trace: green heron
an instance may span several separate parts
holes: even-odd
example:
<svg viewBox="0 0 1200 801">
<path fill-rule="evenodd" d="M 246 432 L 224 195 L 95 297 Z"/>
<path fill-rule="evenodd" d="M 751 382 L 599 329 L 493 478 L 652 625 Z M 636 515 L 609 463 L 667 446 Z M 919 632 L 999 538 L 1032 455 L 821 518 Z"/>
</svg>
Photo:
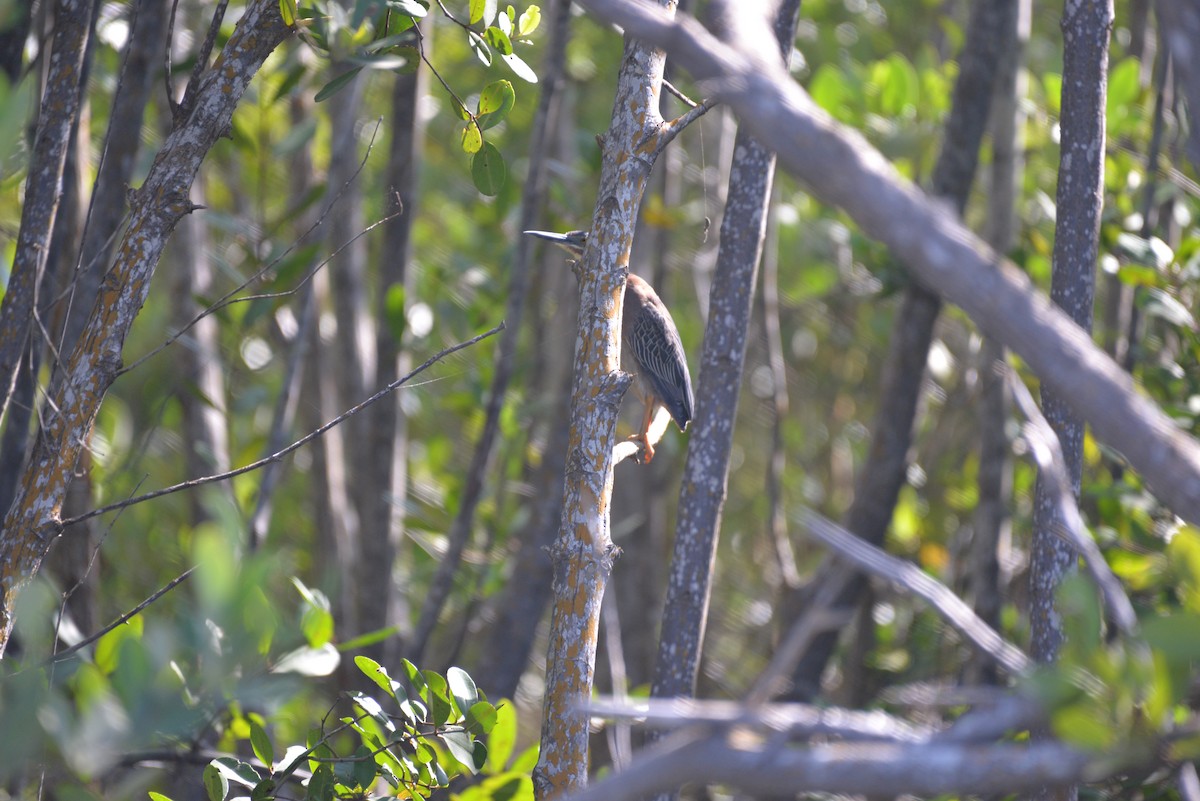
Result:
<svg viewBox="0 0 1200 801">
<path fill-rule="evenodd" d="M 682 432 L 693 417 L 694 399 L 687 362 L 678 331 L 668 310 L 651 286 L 637 275 L 629 273 L 627 278 L 622 330 L 623 352 L 631 357 L 635 370 L 635 391 L 646 407 L 640 431 L 630 438 L 643 446 L 646 464 L 654 457 L 654 448 L 649 436 L 650 429 L 659 406 L 666 409 Z M 588 238 L 588 231 L 571 231 L 564 234 L 534 230 L 523 233 L 553 242 L 569 252 L 577 259 L 581 257 Z"/>
</svg>

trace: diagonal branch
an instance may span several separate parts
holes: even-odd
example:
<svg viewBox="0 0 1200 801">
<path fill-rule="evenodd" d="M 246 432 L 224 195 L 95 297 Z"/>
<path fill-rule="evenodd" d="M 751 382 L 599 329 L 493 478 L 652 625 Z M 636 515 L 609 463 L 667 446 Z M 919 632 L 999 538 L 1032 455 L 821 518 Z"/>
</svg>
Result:
<svg viewBox="0 0 1200 801">
<path fill-rule="evenodd" d="M 499 332 L 506 327 L 502 321 L 499 325 L 468 340 L 442 350 L 432 356 L 421 365 L 402 377 L 392 382 L 365 400 L 282 449 L 247 465 L 231 470 L 182 482 L 129 499 L 92 510 L 82 515 L 63 520 L 61 524 L 63 528 L 96 516 L 177 492 L 229 479 L 256 470 L 280 460 L 370 406 L 447 356 L 471 346 Z"/>
<path fill-rule="evenodd" d="M 189 199 L 190 188 L 206 154 L 231 123 L 232 115 L 249 83 L 269 54 L 292 33 L 280 16 L 276 0 L 252 0 L 217 61 L 199 80 L 192 112 L 176 125 L 162 146 L 141 188 L 132 193 L 129 223 L 111 269 L 103 280 L 92 313 L 76 347 L 69 358 L 64 379 L 56 390 L 49 417 L 41 431 L 0 535 L 0 656 L 8 643 L 17 591 L 35 575 L 53 539 L 62 531 L 59 518 L 69 482 L 102 400 L 120 368 L 124 340 L 147 297 L 155 269 L 167 241 L 180 219 L 195 209 Z"/>
<path fill-rule="evenodd" d="M 644 41 L 661 45 L 697 80 L 708 80 L 714 97 L 728 105 L 763 144 L 776 150 L 782 166 L 803 179 L 817 198 L 844 209 L 868 235 L 888 245 L 904 261 L 917 280 L 963 308 L 984 332 L 1012 348 L 1047 384 L 1053 386 L 1092 427 L 1098 438 L 1120 451 L 1143 476 L 1161 500 L 1187 521 L 1200 522 L 1200 442 L 1183 432 L 1157 405 L 1137 392 L 1130 377 L 1092 342 L 1089 336 L 1033 286 L 1027 276 L 964 227 L 951 212 L 904 178 L 862 135 L 832 120 L 788 75 L 745 42 L 724 43 L 691 18 L 674 19 L 633 0 L 581 0 L 586 7 Z"/>
</svg>

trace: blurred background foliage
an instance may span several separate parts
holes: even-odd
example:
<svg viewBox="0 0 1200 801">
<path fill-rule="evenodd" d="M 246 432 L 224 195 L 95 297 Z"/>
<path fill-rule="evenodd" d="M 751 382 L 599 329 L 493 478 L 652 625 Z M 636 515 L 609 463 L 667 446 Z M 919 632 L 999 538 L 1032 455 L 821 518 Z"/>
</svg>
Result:
<svg viewBox="0 0 1200 801">
<path fill-rule="evenodd" d="M 251 720 L 279 744 L 304 743 L 342 690 L 364 687 L 351 657 L 388 635 L 402 640 L 414 626 L 461 498 L 493 371 L 493 339 L 443 361 L 397 395 L 408 423 L 406 514 L 392 578 L 400 595 L 391 630 L 355 631 L 340 598 L 354 581 L 324 548 L 313 452 L 304 448 L 285 461 L 266 538 L 252 552 L 245 544 L 263 473 L 135 505 L 97 521 L 86 582 L 92 625 L 82 632 L 58 614 L 74 585 L 49 566 L 24 595 L 0 693 L 0 778 L 26 798 L 44 781 L 60 798 L 141 797 L 146 789 L 187 797 L 214 751 L 253 756 Z M 539 88 L 499 61 L 485 67 L 461 27 L 434 6 L 422 24 L 429 60 L 470 111 L 487 85 L 509 80 L 516 99 L 505 120 L 483 132 L 507 164 L 507 179 L 488 196 L 476 191 L 457 101 L 434 79 L 416 106 L 427 131 L 420 145 L 409 282 L 389 295 L 382 314 L 415 362 L 502 321 L 508 293 L 523 181 L 531 158 L 550 158 L 548 197 L 539 228 L 586 227 L 601 160 L 594 136 L 606 128 L 622 39 L 573 9 L 560 118 L 547 155 L 528 150 Z M 313 47 L 293 39 L 271 56 L 203 170 L 211 285 L 197 301 L 207 305 L 247 281 L 253 295 L 287 294 L 224 306 L 215 312 L 231 465 L 247 464 L 265 455 L 300 315 L 298 282 L 330 254 L 329 242 L 304 235 L 321 210 L 331 158 L 331 103 L 312 99 L 342 72 Z M 907 280 L 902 266 L 838 212 L 815 203 L 788 175 L 777 178 L 768 249 L 776 254 L 789 412 L 780 429 L 786 457 L 782 497 L 836 518 L 845 511 L 866 452 L 897 291 Z M 1107 161 L 1096 336 L 1111 349 L 1125 336 L 1127 364 L 1145 391 L 1194 434 L 1200 412 L 1200 346 L 1193 315 L 1200 268 L 1200 185 L 1183 157 L 1177 106 L 1167 103 L 1160 168 L 1146 170 L 1154 119 L 1154 30 L 1132 27 L 1145 2 L 1118 0 L 1110 68 Z M 513 557 L 536 523 L 536 507 L 562 480 L 543 472 L 567 399 L 559 379 L 573 347 L 574 283 L 559 255 L 548 253 L 534 264 L 516 364 L 470 545 L 422 668 L 465 664 L 482 685 L 494 657 L 488 636 L 503 587 L 517 582 Z M 831 115 L 862 132 L 908 177 L 925 182 L 938 150 L 968 8 L 960 0 L 805 0 L 793 60 L 793 74 Z M 761 322 L 755 322 L 748 355 L 699 694 L 739 696 L 770 657 L 786 583 L 766 524 L 774 390 Z M 960 586 L 978 494 L 977 417 L 980 336 L 964 315 L 952 309 L 938 323 L 912 459 L 887 546 L 952 586 Z M 1158 712 L 1186 702 L 1189 660 L 1200 655 L 1200 533 L 1177 524 L 1112 452 L 1088 439 L 1082 497 L 1084 515 L 1142 614 L 1159 618 L 1147 635 L 1166 652 L 1136 684 L 1160 695 Z M 633 267 L 660 287 L 696 370 L 734 124 L 719 107 L 683 133 L 663 160 L 646 202 Z M 190 478 L 184 408 L 209 402 L 177 355 L 186 338 L 153 355 L 114 385 L 94 426 L 90 507 Z M 627 552 L 614 568 L 620 624 L 632 693 L 646 693 L 686 436 L 671 431 L 651 467 L 623 463 L 616 472 L 614 539 Z M 1047 288 L 1053 239 L 1061 53 L 1058 4 L 1036 4 L 1027 54 L 1025 159 L 1014 260 Z M 867 625 L 866 698 L 886 686 L 960 674 L 970 654 L 930 613 L 880 586 Z M 392 213 L 386 176 L 393 70 L 358 72 L 362 96 L 353 130 L 361 220 L 372 223 Z M 94 179 L 132 10 L 127 2 L 101 2 L 89 86 L 82 185 Z M 1023 586 L 1035 469 L 1020 453 L 1015 417 L 1007 427 L 1019 456 L 1012 461 L 1011 534 L 1002 544 L 1006 634 L 1024 641 Z M 16 110 L 31 107 L 30 74 L 16 88 L 0 83 L 0 218 L 5 270 L 13 255 L 26 143 Z M 169 252 L 124 351 L 130 364 L 171 335 L 183 260 Z M 1098 613 L 1085 585 L 1067 589 L 1081 614 L 1064 660 L 1095 672 L 1110 690 L 1129 684 L 1115 655 L 1092 637 Z M 195 575 L 71 659 L 46 663 L 51 654 L 121 615 L 195 564 Z M 536 643 L 515 699 L 522 749 L 536 739 L 542 647 Z M 207 23 L 207 5 L 181 0 L 173 47 L 181 77 Z M 147 170 L 170 118 L 159 87 L 152 95 L 134 187 Z M 287 442 L 323 422 L 312 384 L 305 384 Z M 1138 702 L 1113 699 L 1112 716 L 1085 730 L 1110 745 Z M 388 259 L 380 229 L 365 235 L 368 288 Z M 796 568 L 807 579 L 824 554 L 793 531 Z M 544 24 L 517 52 L 539 75 L 549 32 Z M 1131 328 L 1102 311 L 1120 293 L 1131 293 L 1138 322 Z M 323 349 L 345 335 L 325 306 L 317 320 Z M 825 684 L 832 701 L 852 696 L 836 659 Z M 1042 681 L 1069 708 L 1070 689 L 1057 674 Z M 966 217 L 977 230 L 985 224 L 985 204 L 972 202 Z M 700 96 L 683 75 L 669 75 L 684 93 Z M 449 11 L 467 20 L 467 4 L 449 3 Z M 317 380 L 334 380 L 328 356 Z M 490 787 L 526 794 L 503 779 Z M 684 108 L 667 98 L 667 117 Z"/>
</svg>

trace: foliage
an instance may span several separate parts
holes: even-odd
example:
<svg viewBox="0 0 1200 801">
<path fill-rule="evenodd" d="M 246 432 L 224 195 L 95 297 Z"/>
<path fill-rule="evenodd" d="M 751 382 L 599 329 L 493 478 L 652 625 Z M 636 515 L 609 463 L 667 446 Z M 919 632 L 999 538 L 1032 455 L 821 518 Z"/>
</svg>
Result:
<svg viewBox="0 0 1200 801">
<path fill-rule="evenodd" d="M 320 720 L 307 717 L 316 702 L 314 679 L 334 675 L 352 643 L 334 646 L 334 624 L 327 596 L 292 577 L 300 602 L 285 614 L 263 594 L 281 567 L 279 558 L 264 555 L 238 561 L 231 539 L 212 529 L 196 532 L 194 553 L 198 566 L 188 599 L 178 604 L 173 619 L 160 613 L 134 616 L 73 656 L 57 658 L 0 679 L 1 781 L 23 778 L 32 766 L 70 772 L 83 784 L 120 766 L 148 760 L 183 760 L 190 750 L 225 752 L 210 759 L 200 778 L 211 800 L 221 801 L 242 786 L 255 799 L 295 796 L 289 785 L 302 784 L 309 799 L 361 798 L 386 785 L 402 797 L 427 798 L 437 788 L 464 789 L 458 778 L 477 777 L 464 792 L 472 799 L 533 797 L 528 775 L 536 758 L 536 744 L 516 754 L 516 715 L 511 702 L 490 703 L 466 671 L 453 666 L 443 674 L 401 660 L 402 680 L 393 679 L 386 668 L 361 653 L 352 660 L 373 691 L 344 691 Z M 25 595 L 21 618 L 27 647 L 35 645 L 42 621 L 57 615 L 55 594 L 41 582 Z M 169 798 L 163 791 L 148 785 L 153 798 Z"/>
<path fill-rule="evenodd" d="M 472 156 L 471 176 L 479 192 L 492 197 L 498 193 L 505 180 L 504 160 L 498 148 L 484 139 L 483 132 L 501 123 L 516 103 L 516 93 L 510 80 L 499 80 L 489 83 L 481 92 L 473 112 L 426 56 L 421 25 L 429 10 L 427 0 L 357 0 L 350 8 L 338 0 L 318 0 L 302 3 L 297 0 L 280 0 L 281 13 L 288 23 L 298 25 L 307 41 L 339 65 L 340 72 L 315 94 L 315 102 L 322 102 L 347 86 L 363 69 L 414 71 L 422 61 L 435 75 L 451 100 L 452 107 L 465 124 L 462 130 L 462 151 Z M 518 77 L 529 83 L 537 83 L 537 75 L 516 51 L 514 45 L 532 45 L 530 37 L 539 27 L 541 15 L 538 5 L 530 5 L 519 15 L 512 4 L 500 10 L 495 0 L 472 0 L 469 5 L 469 22 L 463 23 L 442 6 L 445 16 L 465 33 L 470 47 L 484 67 L 491 67 L 496 56 Z M 290 81 L 298 80 L 303 68 L 294 67 Z"/>
<path fill-rule="evenodd" d="M 143 797 L 147 790 L 179 799 L 206 778 L 221 794 L 283 797 L 284 773 L 319 776 L 314 794 L 425 792 L 445 780 L 462 797 L 528 795 L 529 750 L 517 745 L 516 715 L 535 695 L 494 705 L 495 722 L 447 664 L 467 665 L 481 686 L 496 658 L 485 635 L 504 588 L 526 580 L 512 565 L 553 486 L 541 477 L 563 399 L 556 373 L 575 339 L 562 323 L 577 302 L 571 277 L 556 258 L 537 268 L 495 457 L 469 551 L 424 672 L 385 665 L 402 687 L 350 654 L 395 635 L 354 629 L 342 569 L 317 489 L 327 453 L 305 449 L 283 465 L 271 526 L 258 554 L 243 553 L 241 542 L 264 484 L 260 473 L 240 476 L 229 494 L 213 489 L 159 499 L 108 517 L 93 572 L 95 621 L 113 620 L 194 563 L 201 568 L 185 584 L 69 660 L 44 665 L 54 649 L 78 641 L 59 588 L 44 580 L 26 590 L 18 616 L 20 653 L 9 651 L 0 685 L 0 779 L 20 784 L 44 770 L 47 786 L 63 796 Z M 514 226 L 533 120 L 520 65 L 541 63 L 538 9 L 483 2 L 449 4 L 456 21 L 415 0 L 340 3 L 281 1 L 308 41 L 273 55 L 204 170 L 206 246 L 217 274 L 204 306 L 247 282 L 258 297 L 216 309 L 218 361 L 229 395 L 210 399 L 181 365 L 187 336 L 118 381 L 94 423 L 89 507 L 189 478 L 188 404 L 221 410 L 234 466 L 259 459 L 272 440 L 273 405 L 287 386 L 303 288 L 315 271 L 331 272 L 326 245 L 305 234 L 322 205 L 331 153 L 329 103 L 304 104 L 361 81 L 362 214 L 373 222 L 392 212 L 382 166 L 391 136 L 386 116 L 394 74 L 417 67 L 427 44 L 440 77 L 421 107 L 430 129 L 421 154 L 410 285 L 387 290 L 385 323 L 415 358 L 497 322 L 506 299 Z M 774 207 L 788 412 L 779 429 L 787 459 L 782 496 L 837 518 L 852 499 L 854 474 L 864 461 L 903 268 L 838 212 L 818 205 L 788 176 L 779 176 Z M 1088 438 L 1082 496 L 1085 518 L 1137 606 L 1146 647 L 1104 638 L 1098 602 L 1083 581 L 1064 588 L 1069 640 L 1063 663 L 1028 680 L 1054 710 L 1057 731 L 1085 746 L 1134 744 L 1190 714 L 1186 679 L 1200 648 L 1200 534 L 1176 521 L 1118 456 Z M 1194 322 L 1200 255 L 1195 173 L 1167 148 L 1157 165 L 1146 165 L 1155 94 L 1120 2 L 1112 63 L 1099 308 L 1124 295 L 1139 317 L 1130 341 L 1133 377 L 1187 432 L 1200 432 L 1200 339 Z M 908 175 L 923 181 L 934 163 L 964 22 L 931 0 L 889 3 L 804 0 L 796 76 L 835 118 L 860 130 Z M 788 622 L 775 550 L 765 529 L 773 381 L 763 343 L 751 341 L 701 680 L 702 696 L 738 696 L 768 660 L 777 629 Z M 893 519 L 888 546 L 954 587 L 962 585 L 977 500 L 978 331 L 950 309 L 937 330 L 908 481 Z M 398 399 L 412 434 L 394 581 L 403 595 L 394 629 L 406 632 L 437 565 L 479 430 L 493 353 L 465 352 L 430 381 L 401 391 Z M 696 369 L 713 237 L 704 219 L 717 220 L 724 127 L 717 110 L 679 138 L 666 178 L 647 200 L 632 267 L 656 278 Z M 672 430 L 651 470 L 625 465 L 616 475 L 613 532 L 626 555 L 615 563 L 614 582 L 633 576 L 643 595 L 616 589 L 631 685 L 648 683 L 644 641 L 654 636 L 656 580 L 637 571 L 662 565 L 686 438 Z M 620 43 L 611 30 L 579 16 L 566 55 L 565 127 L 554 140 L 546 227 L 573 228 L 587 222 Z M 832 697 L 875 697 L 883 687 L 961 675 L 969 656 L 940 620 L 883 586 L 827 686 Z M 1041 287 L 1048 286 L 1053 236 L 1061 46 L 1056 7 L 1034 9 L 1019 237 L 1011 255 Z M 1021 598 L 1035 469 L 1020 457 L 1012 463 L 1012 540 L 1002 552 L 1004 633 L 1019 643 L 1026 632 Z M 92 144 L 103 142 L 120 65 L 120 12 L 101 15 L 90 84 Z M 128 365 L 175 332 L 177 259 L 166 264 L 124 349 Z M 18 113 L 2 113 L 0 188 L 0 230 L 13 235 L 20 215 Z M 156 97 L 133 185 L 139 185 L 170 114 Z M 322 351 L 307 373 L 328 377 L 337 359 L 327 305 L 321 309 Z M 293 438 L 320 423 L 316 382 L 301 391 Z M 825 554 L 791 532 L 799 573 L 812 576 Z M 187 764 L 175 778 L 144 766 L 198 751 L 209 769 Z M 364 239 L 371 279 L 393 258 L 374 231 Z M 6 112 L 34 106 L 28 77 L 0 96 Z M 1129 327 L 1098 313 L 1096 336 L 1103 343 L 1128 335 Z M 1171 739 L 1173 757 L 1195 758 L 1193 739 Z M 989 215 L 977 194 L 966 215 L 980 229 Z M 682 91 L 698 98 L 702 90 L 673 75 Z"/>
</svg>

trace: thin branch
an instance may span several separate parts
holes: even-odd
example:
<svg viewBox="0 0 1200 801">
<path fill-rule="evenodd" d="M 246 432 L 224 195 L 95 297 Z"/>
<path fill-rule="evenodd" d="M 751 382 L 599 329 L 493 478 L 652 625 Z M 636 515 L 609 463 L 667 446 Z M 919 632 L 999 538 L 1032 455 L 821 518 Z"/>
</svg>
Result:
<svg viewBox="0 0 1200 801">
<path fill-rule="evenodd" d="M 790 678 L 816 636 L 827 631 L 838 631 L 852 619 L 855 613 L 853 609 L 835 607 L 837 600 L 844 588 L 857 574 L 844 563 L 833 560 L 815 597 L 804 609 L 804 614 L 793 624 L 768 665 L 756 679 L 745 700 L 752 705 L 765 703 L 786 690 Z"/>
<path fill-rule="evenodd" d="M 656 156 L 664 150 L 685 128 L 717 105 L 718 100 L 710 98 L 691 108 L 687 112 L 672 120 L 664 123 L 656 135 L 655 148 L 654 152 Z"/>
<path fill-rule="evenodd" d="M 189 113 L 195 102 L 196 94 L 202 76 L 207 66 L 228 5 L 228 0 L 219 0 L 215 10 L 205 39 L 197 54 L 195 63 L 181 102 L 172 112 L 184 115 Z"/>
<path fill-rule="evenodd" d="M 1125 636 L 1136 636 L 1137 620 L 1133 605 L 1107 563 L 1095 540 L 1088 531 L 1080 513 L 1071 485 L 1060 441 L 1024 384 L 1012 370 L 1005 371 L 1014 399 L 1029 421 L 1022 426 L 1022 432 L 1029 445 L 1030 451 L 1056 502 L 1058 526 L 1054 529 L 1082 558 L 1089 573 L 1099 589 L 1113 621 Z"/>
<path fill-rule="evenodd" d="M 238 303 L 291 296 L 300 290 L 322 269 L 344 250 L 377 227 L 394 219 L 404 213 L 402 208 L 372 223 L 342 244 L 308 272 L 291 288 L 279 292 L 233 297 L 271 271 L 322 225 L 332 212 L 342 196 L 361 173 L 369 158 L 382 122 L 380 117 L 373 132 L 363 157 L 356 169 L 333 197 L 316 221 L 273 260 L 258 270 L 240 284 L 227 292 L 199 313 L 158 346 L 123 367 L 116 373 L 117 377 L 133 370 L 174 343 L 199 322 L 219 310 Z"/>
<path fill-rule="evenodd" d="M 690 108 L 696 108 L 698 104 L 678 89 L 668 80 L 665 77 L 662 81 L 662 85 L 670 93 Z"/>
<path fill-rule="evenodd" d="M 164 80 L 167 103 L 173 118 L 180 104 L 175 99 L 175 92 L 172 79 L 173 70 L 172 59 L 172 43 L 179 0 L 172 0 L 171 8 L 166 39 L 166 45 L 164 55 Z"/>
<path fill-rule="evenodd" d="M 105 513 L 184 490 L 229 479 L 258 469 L 280 459 L 310 442 L 364 409 L 370 406 L 447 356 L 471 346 L 503 330 L 506 325 L 502 322 L 495 327 L 468 340 L 442 350 L 432 356 L 417 368 L 383 388 L 370 397 L 281 450 L 240 468 L 175 484 L 134 498 L 95 509 L 84 514 L 62 521 L 61 526 L 65 527 Z"/>
<path fill-rule="evenodd" d="M 1009 672 L 1015 674 L 1023 673 L 1029 666 L 1029 659 L 1020 649 L 1008 642 L 975 614 L 973 610 L 944 585 L 937 581 L 909 562 L 896 558 L 869 544 L 811 510 L 801 509 L 796 515 L 796 522 L 802 526 L 815 538 L 861 569 L 892 583 L 928 602 L 940 616 L 981 650 Z"/>
<path fill-rule="evenodd" d="M 583 707 L 590 716 L 616 720 L 636 720 L 654 729 L 674 729 L 699 725 L 736 726 L 785 733 L 794 737 L 831 736 L 858 741 L 926 742 L 940 733 L 931 728 L 915 726 L 907 721 L 881 711 L 863 711 L 796 703 L 774 704 L 756 707 L 738 701 L 652 698 L 634 700 L 601 696 L 593 699 Z"/>
<path fill-rule="evenodd" d="M 64 661 L 79 651 L 97 641 L 106 634 L 122 625 L 187 579 L 198 567 L 192 566 L 148 597 L 136 606 L 97 632 L 72 646 L 52 656 L 46 663 L 52 664 Z"/>
</svg>

